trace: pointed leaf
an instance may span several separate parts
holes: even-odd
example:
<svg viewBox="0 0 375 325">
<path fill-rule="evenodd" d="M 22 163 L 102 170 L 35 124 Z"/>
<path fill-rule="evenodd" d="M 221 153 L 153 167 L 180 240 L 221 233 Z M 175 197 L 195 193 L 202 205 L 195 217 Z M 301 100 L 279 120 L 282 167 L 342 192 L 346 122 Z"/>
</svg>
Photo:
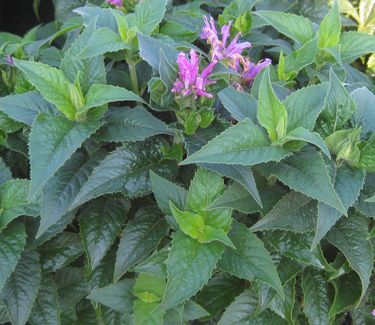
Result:
<svg viewBox="0 0 375 325">
<path fill-rule="evenodd" d="M 341 47 L 341 56 L 342 60 L 346 63 L 350 63 L 354 61 L 358 58 L 367 54 L 375 52 L 375 35 L 371 35 L 366 33 L 352 31 L 342 33 L 340 41 Z"/>
<path fill-rule="evenodd" d="M 329 48 L 334 46 L 338 44 L 340 40 L 341 28 L 340 14 L 338 6 L 337 1 L 333 1 L 332 7 L 322 21 L 321 21 L 318 33 L 319 37 L 319 48 Z"/>
</svg>

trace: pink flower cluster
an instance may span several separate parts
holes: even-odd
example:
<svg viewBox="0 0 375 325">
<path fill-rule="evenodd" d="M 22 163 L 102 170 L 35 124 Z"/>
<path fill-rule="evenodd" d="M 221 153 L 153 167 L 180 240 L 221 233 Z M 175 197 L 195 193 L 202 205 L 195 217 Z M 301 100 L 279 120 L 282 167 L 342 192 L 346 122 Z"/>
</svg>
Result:
<svg viewBox="0 0 375 325">
<path fill-rule="evenodd" d="M 240 74 L 242 83 L 250 85 L 263 68 L 272 63 L 270 59 L 264 59 L 255 64 L 247 57 L 242 55 L 243 50 L 251 47 L 251 42 L 239 42 L 240 32 L 227 44 L 230 37 L 230 31 L 232 22 L 222 26 L 221 31 L 221 39 L 220 39 L 216 28 L 214 19 L 210 16 L 209 20 L 205 15 L 204 20 L 205 24 L 200 35 L 201 39 L 207 40 L 207 42 L 211 47 L 210 53 L 211 59 L 211 63 L 199 74 L 199 58 L 197 54 L 194 50 L 190 50 L 190 62 L 183 52 L 179 53 L 177 60 L 179 71 L 179 76 L 172 89 L 172 93 L 177 93 L 186 96 L 193 95 L 194 98 L 203 97 L 212 98 L 212 95 L 206 91 L 206 87 L 214 82 L 208 78 L 217 62 L 221 62 Z M 241 88 L 241 85 L 237 84 L 237 87 Z"/>
<path fill-rule="evenodd" d="M 122 1 L 123 0 L 106 0 L 106 2 L 118 8 L 121 8 L 123 4 Z"/>
</svg>

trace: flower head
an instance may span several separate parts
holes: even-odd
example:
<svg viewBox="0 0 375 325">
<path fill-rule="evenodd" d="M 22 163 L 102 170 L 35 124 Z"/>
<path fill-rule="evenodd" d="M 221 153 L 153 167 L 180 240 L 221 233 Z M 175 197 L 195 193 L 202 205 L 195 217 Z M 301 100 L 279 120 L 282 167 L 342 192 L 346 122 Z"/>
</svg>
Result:
<svg viewBox="0 0 375 325">
<path fill-rule="evenodd" d="M 11 55 L 7 55 L 6 60 L 9 65 L 14 65 L 14 63 L 13 59 Z"/>
<path fill-rule="evenodd" d="M 229 59 L 229 65 L 232 69 L 237 70 L 239 61 L 243 50 L 251 47 L 251 42 L 244 42 L 240 43 L 239 40 L 241 33 L 238 33 L 228 45 L 227 44 L 230 35 L 230 31 L 232 23 L 230 21 L 227 25 L 223 25 L 221 29 L 221 41 L 216 28 L 214 19 L 210 16 L 209 20 L 205 15 L 204 20 L 205 24 L 200 35 L 201 39 L 207 40 L 207 43 L 211 45 L 211 51 L 210 51 L 212 60 L 223 61 L 221 60 Z"/>
<path fill-rule="evenodd" d="M 179 71 L 178 78 L 174 84 L 172 90 L 173 93 L 178 93 L 184 96 L 192 95 L 195 99 L 199 97 L 203 97 L 212 98 L 212 94 L 206 92 L 206 86 L 214 83 L 214 81 L 208 79 L 217 61 L 211 62 L 199 75 L 199 57 L 193 48 L 190 52 L 190 61 L 186 56 L 185 52 L 180 52 L 178 55 L 177 60 Z"/>
<path fill-rule="evenodd" d="M 374 317 L 375 315 L 375 309 L 373 309 L 371 313 Z"/>
<path fill-rule="evenodd" d="M 122 1 L 123 0 L 106 0 L 106 2 L 112 5 L 118 7 L 116 8 L 121 8 L 123 4 Z"/>
<path fill-rule="evenodd" d="M 256 76 L 268 65 L 272 63 L 271 59 L 267 58 L 258 62 L 256 65 L 247 58 L 243 58 L 245 59 L 241 62 L 243 66 L 243 70 L 241 75 L 246 84 L 248 84 L 252 83 Z"/>
</svg>

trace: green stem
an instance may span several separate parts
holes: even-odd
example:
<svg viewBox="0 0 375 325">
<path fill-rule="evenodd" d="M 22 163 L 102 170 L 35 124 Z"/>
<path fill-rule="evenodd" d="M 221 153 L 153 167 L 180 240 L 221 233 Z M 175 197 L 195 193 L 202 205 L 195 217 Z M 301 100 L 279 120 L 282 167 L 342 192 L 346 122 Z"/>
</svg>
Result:
<svg viewBox="0 0 375 325">
<path fill-rule="evenodd" d="M 133 92 L 138 95 L 140 94 L 139 91 L 137 74 L 136 69 L 136 62 L 132 61 L 128 61 L 130 75 L 132 86 Z"/>
<path fill-rule="evenodd" d="M 100 304 L 98 304 L 95 308 L 96 319 L 98 324 L 99 325 L 105 325 L 102 318 L 102 313 Z"/>
</svg>

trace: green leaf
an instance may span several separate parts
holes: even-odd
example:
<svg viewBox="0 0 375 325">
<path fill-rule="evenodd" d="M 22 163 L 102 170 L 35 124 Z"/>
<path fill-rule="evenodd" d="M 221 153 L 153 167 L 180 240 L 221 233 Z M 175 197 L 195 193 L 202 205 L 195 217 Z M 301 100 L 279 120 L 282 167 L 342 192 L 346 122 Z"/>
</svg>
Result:
<svg viewBox="0 0 375 325">
<path fill-rule="evenodd" d="M 263 75 L 259 91 L 259 99 L 257 115 L 258 120 L 261 125 L 265 127 L 268 133 L 271 142 L 275 142 L 277 140 L 283 139 L 286 133 L 287 123 L 287 111 L 285 107 L 281 101 L 277 98 L 272 88 L 270 78 L 269 69 L 267 69 Z"/>
<path fill-rule="evenodd" d="M 167 0 L 146 0 L 141 2 L 136 5 L 134 13 L 126 16 L 127 21 L 130 28 L 135 28 L 145 35 L 150 35 L 155 29 L 159 25 L 163 18 L 166 10 Z"/>
<path fill-rule="evenodd" d="M 27 197 L 30 185 L 30 181 L 23 179 L 11 179 L 0 185 L 0 231 L 7 226 L 7 224 L 16 218 L 22 215 L 28 215 L 35 216 L 39 214 L 38 209 L 35 205 L 31 205 L 27 201 Z"/>
<path fill-rule="evenodd" d="M 34 325 L 44 324 L 47 325 L 60 325 L 60 310 L 59 306 L 57 288 L 52 276 L 48 275 L 43 275 L 42 277 L 41 286 L 38 292 L 38 295 L 30 315 L 30 322 Z"/>
<path fill-rule="evenodd" d="M 34 91 L 30 91 L 25 93 L 5 96 L 0 98 L 0 110 L 6 114 L 11 118 L 16 121 L 24 123 L 31 126 L 35 118 L 38 114 L 43 112 L 52 114 L 56 112 L 54 106 L 47 102 L 38 92 Z"/>
<path fill-rule="evenodd" d="M 249 166 L 269 161 L 279 161 L 287 156 L 289 152 L 281 147 L 271 146 L 269 141 L 265 136 L 261 129 L 255 126 L 247 118 L 236 125 L 229 128 L 210 141 L 197 152 L 191 155 L 180 164 L 183 165 L 194 163 L 211 163 L 236 164 L 245 165 Z"/>
<path fill-rule="evenodd" d="M 319 48 L 329 48 L 337 45 L 340 41 L 341 27 L 340 14 L 338 6 L 337 1 L 333 1 L 332 7 L 327 14 L 323 19 L 320 24 L 318 33 L 319 39 Z"/>
<path fill-rule="evenodd" d="M 278 12 L 274 11 L 256 11 L 255 14 L 260 17 L 269 25 L 273 27 L 283 34 L 299 43 L 303 44 L 309 41 L 314 38 L 315 32 L 314 34 L 313 26 L 310 20 L 304 17 L 289 13 Z"/>
<path fill-rule="evenodd" d="M 115 193 L 122 193 L 129 197 L 133 197 L 145 195 L 151 191 L 151 183 L 149 175 L 150 169 L 162 175 L 169 175 L 173 169 L 170 162 L 160 162 L 162 155 L 161 145 L 164 143 L 159 139 L 152 139 L 145 142 L 139 143 L 126 143 L 108 155 L 94 170 L 76 197 L 72 205 L 72 209 L 79 206 L 88 201 L 104 194 Z"/>
<path fill-rule="evenodd" d="M 313 325 L 330 324 L 329 313 L 330 306 L 331 304 L 329 292 L 329 286 L 321 272 L 313 268 L 309 268 L 303 273 L 302 280 L 302 286 L 304 297 L 303 310 L 305 314 L 309 320 L 309 324 Z"/>
<path fill-rule="evenodd" d="M 6 283 L 1 293 L 1 298 L 4 302 L 7 308 L 12 325 L 25 325 L 30 315 L 31 310 L 38 293 L 41 280 L 41 272 L 39 262 L 39 254 L 35 251 L 24 251 L 18 264 L 15 270 Z"/>
<path fill-rule="evenodd" d="M 6 182 L 7 181 L 12 179 L 12 175 L 10 170 L 1 157 L 0 159 L 0 185 Z"/>
<path fill-rule="evenodd" d="M 31 183 L 30 187 L 29 200 L 34 200 L 44 185 L 81 145 L 83 141 L 89 137 L 101 126 L 101 122 L 95 121 L 85 123 L 77 124 L 64 118 L 63 116 L 57 116 L 42 113 L 36 119 L 33 125 L 30 137 L 29 148 L 30 153 L 31 175 Z"/>
<path fill-rule="evenodd" d="M 99 162 L 104 158 L 106 154 L 105 150 L 98 150 L 91 158 L 79 152 L 75 153 L 56 173 L 55 175 L 48 180 L 42 191 L 42 199 L 40 220 L 40 224 L 37 235 L 38 238 L 60 221 L 69 210 L 73 201 L 83 185 L 87 180 L 94 167 L 98 166 Z"/>
<path fill-rule="evenodd" d="M 363 169 L 364 169 L 369 172 L 375 172 L 375 139 L 373 139 L 368 141 L 368 143 L 364 146 L 360 152 L 359 162 L 358 166 Z"/>
<path fill-rule="evenodd" d="M 146 273 L 141 273 L 138 277 L 133 288 L 134 295 L 144 302 L 146 303 L 161 302 L 165 288 L 166 282 L 165 277 L 158 275 Z"/>
<path fill-rule="evenodd" d="M 44 64 L 35 62 L 15 60 L 15 65 L 26 75 L 28 79 L 36 88 L 46 100 L 53 104 L 65 115 L 70 119 L 74 121 L 76 111 L 79 105 L 83 105 L 83 99 L 77 87 L 69 81 L 62 71 Z"/>
<path fill-rule="evenodd" d="M 274 229 L 288 230 L 296 232 L 305 232 L 310 231 L 315 227 L 317 215 L 317 203 L 304 195 L 296 192 L 290 192 L 283 197 L 274 207 L 271 211 L 249 229 L 253 231 L 260 231 Z"/>
<path fill-rule="evenodd" d="M 266 167 L 268 173 L 273 175 L 279 179 L 283 183 L 294 190 L 302 193 L 312 198 L 325 203 L 335 208 L 346 215 L 347 211 L 338 197 L 329 178 L 327 168 L 322 158 L 321 154 L 309 148 L 307 150 L 303 150 L 294 154 L 294 156 L 290 157 L 279 163 L 273 163 Z"/>
<path fill-rule="evenodd" d="M 372 132 L 375 133 L 375 109 L 372 107 L 375 107 L 375 95 L 371 91 L 364 87 L 355 90 L 350 94 L 357 108 L 353 116 L 353 127 L 356 128 L 361 127 L 363 136 L 371 135 Z"/>
<path fill-rule="evenodd" d="M 116 238 L 120 232 L 125 221 L 126 216 L 130 206 L 129 202 L 124 200 L 110 200 L 98 199 L 89 204 L 80 214 L 80 233 L 87 257 L 89 269 L 91 271 L 95 269 L 100 263 Z"/>
<path fill-rule="evenodd" d="M 111 284 L 105 287 L 95 289 L 91 291 L 87 298 L 104 305 L 109 307 L 114 310 L 123 313 L 132 313 L 132 306 L 134 298 L 133 291 L 133 287 L 135 282 L 134 279 L 124 279 L 124 280 Z"/>
<path fill-rule="evenodd" d="M 331 67 L 329 74 L 330 79 L 328 95 L 327 96 L 324 109 L 321 115 L 325 124 L 320 121 L 320 126 L 323 130 L 326 135 L 330 134 L 341 128 L 350 118 L 354 113 L 356 109 L 353 101 L 332 68 Z"/>
<path fill-rule="evenodd" d="M 89 89 L 85 97 L 85 104 L 82 110 L 86 111 L 91 108 L 98 107 L 111 102 L 122 101 L 137 101 L 145 104 L 144 100 L 137 95 L 130 91 L 124 88 L 109 85 L 101 84 L 93 84 Z"/>
<path fill-rule="evenodd" d="M 47 272 L 54 272 L 59 269 L 73 261 L 83 254 L 83 248 L 78 234 L 71 232 L 63 232 L 46 242 L 38 249 L 41 254 L 41 261 L 42 269 Z"/>
<path fill-rule="evenodd" d="M 130 267 L 140 262 L 150 255 L 151 252 L 156 249 L 161 239 L 166 235 L 168 228 L 166 221 L 154 207 L 148 207 L 138 211 L 135 218 L 129 221 L 126 226 L 121 237 L 117 253 L 115 266 L 114 279 L 117 280 L 128 271 Z"/>
<path fill-rule="evenodd" d="M 160 307 L 165 310 L 171 308 L 180 303 L 185 301 L 202 289 L 209 279 L 215 266 L 223 251 L 223 246 L 218 243 L 212 243 L 202 244 L 195 240 L 185 235 L 181 232 L 177 232 L 173 237 L 172 242 L 172 247 L 167 260 L 168 280 L 165 295 Z"/>
<path fill-rule="evenodd" d="M 325 99 L 328 92 L 328 83 L 322 83 L 322 84 L 305 87 L 298 90 L 294 92 L 285 99 L 284 104 L 286 106 L 288 115 L 287 131 L 289 132 L 299 127 L 302 127 L 311 131 L 315 124 L 315 122 L 318 116 L 323 109 L 325 104 Z"/>
<path fill-rule="evenodd" d="M 158 302 L 150 303 L 146 303 L 140 300 L 141 299 L 136 299 L 138 300 L 135 300 L 133 305 L 135 321 L 134 324 L 137 325 L 141 325 L 145 324 L 150 325 L 156 325 L 163 324 L 163 320 L 165 312 L 164 310 L 160 310 L 160 309 L 155 310 L 158 306 Z"/>
<path fill-rule="evenodd" d="M 108 112 L 105 116 L 105 125 L 98 133 L 99 140 L 106 141 L 120 142 L 129 141 L 142 141 L 152 136 L 160 134 L 173 134 L 173 131 L 168 128 L 167 124 L 155 117 L 143 107 L 139 106 L 134 108 L 122 107 L 117 107 L 108 111 Z"/>
<path fill-rule="evenodd" d="M 164 213 L 169 214 L 171 213 L 169 205 L 170 201 L 174 203 L 179 209 L 184 209 L 186 203 L 187 191 L 182 187 L 174 183 L 173 183 L 151 171 L 150 170 L 150 174 L 154 195 L 159 207 Z"/>
<path fill-rule="evenodd" d="M 316 146 L 329 158 L 331 157 L 330 154 L 329 150 L 323 139 L 321 137 L 318 132 L 312 132 L 302 127 L 298 127 L 287 134 L 285 139 L 284 142 L 287 143 L 290 141 L 303 141 L 309 143 L 310 143 Z"/>
<path fill-rule="evenodd" d="M 371 35 L 366 33 L 351 31 L 342 33 L 340 41 L 341 47 L 341 56 L 342 60 L 346 63 L 350 63 L 354 61 L 358 58 L 367 54 L 375 52 L 375 35 Z"/>
<path fill-rule="evenodd" d="M 362 285 L 362 290 L 361 299 L 362 299 L 370 283 L 370 279 L 371 275 L 374 256 L 373 249 L 371 243 L 367 238 L 369 237 L 367 221 L 363 216 L 351 215 L 350 216 L 339 221 L 331 230 L 327 235 L 328 241 L 339 249 L 344 254 L 348 261 L 350 266 L 360 277 Z"/>
<path fill-rule="evenodd" d="M 3 287 L 7 279 L 11 274 L 14 270 L 25 246 L 26 242 L 26 235 L 25 228 L 23 223 L 13 222 L 5 229 L 0 233 L 0 267 L 1 271 L 0 274 L 0 292 Z"/>
<path fill-rule="evenodd" d="M 232 87 L 227 87 L 222 90 L 218 93 L 218 97 L 225 108 L 231 115 L 234 118 L 238 121 L 248 118 L 250 120 L 254 122 L 256 121 L 257 103 L 256 99 L 252 96 L 247 93 L 243 92 L 237 90 Z"/>
<path fill-rule="evenodd" d="M 242 224 L 235 223 L 229 233 L 230 238 L 234 244 L 236 250 L 227 247 L 219 262 L 219 267 L 225 271 L 236 276 L 250 281 L 257 280 L 268 284 L 278 292 L 280 296 L 284 298 L 284 294 L 280 280 L 270 255 L 263 245 L 262 241 L 254 234 Z"/>
<path fill-rule="evenodd" d="M 347 209 L 352 206 L 359 195 L 360 190 L 364 184 L 365 174 L 360 170 L 351 168 L 347 165 L 343 165 L 338 168 L 335 168 L 333 181 L 335 190 L 344 206 Z M 317 226 L 312 247 L 315 247 L 319 242 L 342 216 L 343 213 L 334 208 L 319 201 L 318 206 L 318 213 Z"/>
<path fill-rule="evenodd" d="M 198 237 L 198 241 L 202 243 L 208 243 L 216 241 L 220 242 L 225 245 L 232 248 L 232 249 L 236 249 L 236 248 L 233 243 L 229 238 L 227 234 L 223 229 L 219 228 L 214 228 L 210 226 L 205 226 L 205 227 L 202 234 Z"/>
</svg>

